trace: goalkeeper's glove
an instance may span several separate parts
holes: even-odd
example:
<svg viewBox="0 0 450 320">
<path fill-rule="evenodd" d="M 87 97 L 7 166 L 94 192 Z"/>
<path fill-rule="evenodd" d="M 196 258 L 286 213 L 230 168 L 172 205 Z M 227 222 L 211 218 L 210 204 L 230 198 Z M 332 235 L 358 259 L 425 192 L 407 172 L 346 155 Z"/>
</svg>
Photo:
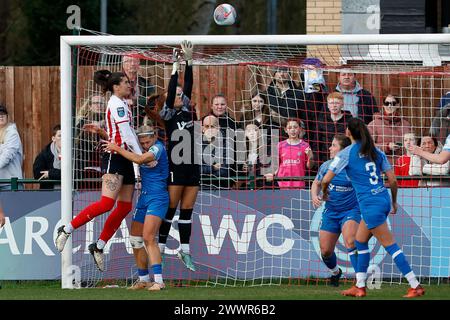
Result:
<svg viewBox="0 0 450 320">
<path fill-rule="evenodd" d="M 181 43 L 181 47 L 184 54 L 184 58 L 190 66 L 191 64 L 192 66 L 193 52 L 193 44 L 189 41 L 185 40 Z"/>
<path fill-rule="evenodd" d="M 173 63 L 172 73 L 171 74 L 173 75 L 178 71 L 180 66 L 179 61 L 181 57 L 181 54 L 179 49 L 174 48 L 172 57 Z"/>
</svg>

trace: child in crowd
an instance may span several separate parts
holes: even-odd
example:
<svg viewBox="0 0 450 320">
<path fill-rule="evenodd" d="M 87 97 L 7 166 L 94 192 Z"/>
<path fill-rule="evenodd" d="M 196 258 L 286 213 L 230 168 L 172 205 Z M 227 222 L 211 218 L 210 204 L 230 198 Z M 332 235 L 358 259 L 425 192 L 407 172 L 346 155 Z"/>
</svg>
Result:
<svg viewBox="0 0 450 320">
<path fill-rule="evenodd" d="M 286 124 L 285 130 L 289 138 L 278 143 L 278 168 L 274 174 L 265 174 L 267 181 L 271 181 L 274 175 L 279 178 L 288 177 L 304 177 L 307 169 L 311 169 L 314 164 L 312 151 L 308 142 L 302 139 L 305 134 L 305 128 L 304 124 L 301 120 L 293 119 L 289 119 Z M 289 181 L 279 180 L 278 183 L 279 187 L 283 189 L 296 188 L 305 188 L 305 182 L 301 180 Z"/>
</svg>

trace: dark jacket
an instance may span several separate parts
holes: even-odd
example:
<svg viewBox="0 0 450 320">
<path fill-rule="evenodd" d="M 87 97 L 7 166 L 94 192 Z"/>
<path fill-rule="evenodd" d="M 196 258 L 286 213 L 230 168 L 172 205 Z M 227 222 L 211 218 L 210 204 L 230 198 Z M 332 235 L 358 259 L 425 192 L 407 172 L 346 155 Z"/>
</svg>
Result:
<svg viewBox="0 0 450 320">
<path fill-rule="evenodd" d="M 289 89 L 283 94 L 281 94 L 274 81 L 269 85 L 267 90 L 268 100 L 270 109 L 276 112 L 280 115 L 282 119 L 277 123 L 279 127 L 284 127 L 284 123 L 278 123 L 283 122 L 290 118 L 299 118 L 299 113 L 298 115 L 299 110 L 304 110 L 305 100 L 304 92 L 296 87 L 292 81 L 289 82 Z M 276 122 L 276 119 L 271 119 Z M 277 125 L 274 122 L 273 125 Z"/>
<path fill-rule="evenodd" d="M 41 171 L 49 171 L 49 180 L 61 180 L 61 170 L 53 167 L 54 156 L 50 149 L 51 143 L 49 143 L 38 155 L 35 159 L 33 166 L 33 173 L 35 179 L 39 179 L 42 175 Z M 59 185 L 59 183 L 45 182 L 40 183 L 40 189 L 54 189 L 56 185 Z"/>
<path fill-rule="evenodd" d="M 320 114 L 317 125 L 318 156 L 320 163 L 325 162 L 329 157 L 329 148 L 334 136 L 338 133 L 346 134 L 345 133 L 346 126 L 348 122 L 352 117 L 351 113 L 347 111 L 343 111 L 343 116 L 336 122 L 333 121 L 329 112 L 325 114 Z"/>
<path fill-rule="evenodd" d="M 210 143 L 203 139 L 202 144 L 202 163 L 201 169 L 202 177 L 202 185 L 206 187 L 206 188 L 210 187 L 211 189 L 226 188 L 231 188 L 232 182 L 230 179 L 230 173 L 231 167 L 230 163 L 226 163 L 231 159 L 227 159 L 227 147 L 225 141 L 222 141 L 222 144 L 216 143 Z M 216 162 L 220 164 L 220 169 L 216 170 L 213 166 Z"/>
<path fill-rule="evenodd" d="M 360 87 L 359 83 L 357 83 L 357 87 L 357 91 L 352 93 L 345 92 L 340 90 L 339 83 L 336 87 L 336 91 L 343 93 L 344 95 L 353 94 L 358 97 L 358 104 L 357 102 L 358 110 L 358 118 L 362 119 L 365 124 L 369 124 L 373 119 L 373 115 L 379 111 L 376 101 L 375 97 L 367 90 Z M 345 96 L 344 101 L 345 103 Z"/>
<path fill-rule="evenodd" d="M 150 82 L 150 80 L 139 75 L 137 77 L 137 85 L 130 82 L 131 87 L 131 92 L 130 97 L 133 101 L 133 106 L 130 106 L 133 116 L 135 125 L 139 126 L 143 124 L 144 117 L 146 116 L 145 110 L 145 106 L 147 102 L 147 100 L 151 95 L 155 93 L 155 85 Z M 135 92 L 137 88 L 138 92 Z"/>
<path fill-rule="evenodd" d="M 220 130 L 222 131 L 222 134 L 226 134 L 226 129 L 230 129 L 234 130 L 238 128 L 238 126 L 235 121 L 232 117 L 231 118 L 227 112 L 223 114 L 223 115 L 219 117 L 214 114 L 212 110 L 200 120 L 202 120 L 203 121 L 208 116 L 214 116 L 218 119 L 219 123 Z"/>
</svg>

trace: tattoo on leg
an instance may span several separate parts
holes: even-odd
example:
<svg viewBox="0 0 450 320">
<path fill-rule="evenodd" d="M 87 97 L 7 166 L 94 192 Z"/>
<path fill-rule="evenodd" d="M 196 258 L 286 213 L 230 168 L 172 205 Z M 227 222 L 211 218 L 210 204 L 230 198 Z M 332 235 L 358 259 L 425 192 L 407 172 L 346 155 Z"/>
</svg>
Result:
<svg viewBox="0 0 450 320">
<path fill-rule="evenodd" d="M 114 192 L 115 191 L 119 188 L 119 178 L 115 176 L 113 177 L 109 177 L 105 179 L 106 186 L 109 190 Z"/>
</svg>

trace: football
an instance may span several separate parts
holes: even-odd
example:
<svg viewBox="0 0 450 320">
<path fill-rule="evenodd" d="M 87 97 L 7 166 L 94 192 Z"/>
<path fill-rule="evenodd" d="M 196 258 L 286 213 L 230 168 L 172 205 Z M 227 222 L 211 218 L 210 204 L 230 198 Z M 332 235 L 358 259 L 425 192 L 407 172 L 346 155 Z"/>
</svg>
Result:
<svg viewBox="0 0 450 320">
<path fill-rule="evenodd" d="M 222 4 L 218 6 L 217 6 L 214 12 L 214 19 L 215 23 L 222 26 L 226 26 L 234 24 L 236 20 L 237 15 L 235 10 L 234 7 L 229 4 Z"/>
</svg>

